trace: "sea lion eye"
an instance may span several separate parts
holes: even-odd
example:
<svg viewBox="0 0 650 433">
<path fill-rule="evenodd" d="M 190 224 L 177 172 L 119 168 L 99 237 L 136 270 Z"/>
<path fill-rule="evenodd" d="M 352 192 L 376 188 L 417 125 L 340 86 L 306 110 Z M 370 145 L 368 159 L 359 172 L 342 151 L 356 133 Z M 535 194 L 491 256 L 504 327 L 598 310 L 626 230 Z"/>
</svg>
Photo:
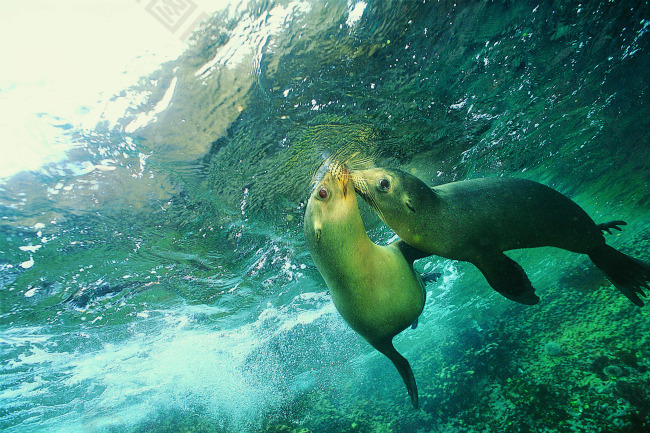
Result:
<svg viewBox="0 0 650 433">
<path fill-rule="evenodd" d="M 328 192 L 326 188 L 322 186 L 318 193 L 319 197 L 322 199 L 326 199 L 328 196 Z"/>
<path fill-rule="evenodd" d="M 378 184 L 379 184 L 380 189 L 384 190 L 388 190 L 390 187 L 390 182 L 386 179 L 380 179 Z"/>
</svg>

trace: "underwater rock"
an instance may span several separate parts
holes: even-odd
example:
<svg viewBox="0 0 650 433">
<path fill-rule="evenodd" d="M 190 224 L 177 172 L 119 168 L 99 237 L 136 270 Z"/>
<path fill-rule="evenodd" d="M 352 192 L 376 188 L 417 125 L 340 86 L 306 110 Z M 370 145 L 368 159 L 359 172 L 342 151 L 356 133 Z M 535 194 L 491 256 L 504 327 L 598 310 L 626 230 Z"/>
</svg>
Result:
<svg viewBox="0 0 650 433">
<path fill-rule="evenodd" d="M 606 380 L 606 377 L 603 371 L 611 362 L 609 358 L 605 356 L 599 356 L 592 362 L 591 366 L 591 370 L 597 374 L 602 380 Z"/>
<path fill-rule="evenodd" d="M 616 353 L 616 357 L 625 365 L 632 368 L 639 370 L 640 369 L 642 370 L 644 366 L 639 365 L 636 353 L 635 351 L 620 350 Z"/>
<path fill-rule="evenodd" d="M 544 353 L 550 356 L 560 356 L 564 354 L 564 352 L 562 348 L 557 342 L 553 341 L 550 341 L 545 344 L 544 349 Z"/>
<path fill-rule="evenodd" d="M 616 360 L 609 358 L 605 356 L 600 356 L 593 361 L 591 368 L 602 380 L 609 380 L 619 378 L 624 375 L 625 372 L 623 370 L 619 365 L 615 364 Z"/>
<path fill-rule="evenodd" d="M 603 368 L 603 374 L 609 378 L 615 378 L 620 377 L 623 373 L 622 369 L 616 365 L 609 365 Z"/>
</svg>

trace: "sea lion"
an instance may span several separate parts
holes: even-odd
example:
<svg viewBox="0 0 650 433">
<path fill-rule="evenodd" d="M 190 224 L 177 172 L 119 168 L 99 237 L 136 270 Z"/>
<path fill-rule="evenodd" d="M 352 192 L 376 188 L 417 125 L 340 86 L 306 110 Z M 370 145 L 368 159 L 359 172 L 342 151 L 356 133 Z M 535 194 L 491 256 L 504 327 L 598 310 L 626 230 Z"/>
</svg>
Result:
<svg viewBox="0 0 650 433">
<path fill-rule="evenodd" d="M 539 300 L 526 274 L 519 264 L 505 255 L 504 250 L 550 246 L 588 255 L 595 264 L 620 291 L 637 306 L 644 306 L 638 295 L 644 296 L 643 288 L 649 289 L 650 265 L 630 257 L 607 245 L 602 232 L 620 228 L 626 222 L 616 221 L 597 225 L 578 204 L 551 188 L 531 180 L 495 177 L 467 180 L 445 184 L 431 188 L 418 178 L 402 171 L 376 167 L 351 171 L 356 191 L 375 209 L 382 220 L 405 242 L 423 252 L 422 256 L 435 254 L 450 259 L 470 262 L 480 270 L 493 288 L 507 298 L 528 305 L 536 304 Z"/>
<path fill-rule="evenodd" d="M 335 306 L 346 322 L 376 349 L 392 361 L 406 385 L 413 407 L 418 408 L 418 395 L 416 383 L 412 370 L 407 360 L 397 352 L 392 343 L 393 337 L 416 322 L 424 307 L 425 293 L 423 284 L 408 258 L 412 248 L 400 241 L 387 246 L 380 246 L 372 242 L 367 234 L 359 212 L 356 195 L 347 170 L 339 164 L 326 161 L 326 171 L 317 183 L 307 203 L 304 221 L 305 239 L 315 264 L 329 288 Z"/>
</svg>

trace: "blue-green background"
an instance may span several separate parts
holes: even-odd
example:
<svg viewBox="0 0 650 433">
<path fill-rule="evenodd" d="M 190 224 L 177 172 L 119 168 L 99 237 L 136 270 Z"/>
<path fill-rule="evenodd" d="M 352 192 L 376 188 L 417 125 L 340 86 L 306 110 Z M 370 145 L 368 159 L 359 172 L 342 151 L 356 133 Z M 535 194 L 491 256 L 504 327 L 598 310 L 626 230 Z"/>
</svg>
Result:
<svg viewBox="0 0 650 433">
<path fill-rule="evenodd" d="M 252 1 L 243 12 L 214 14 L 184 54 L 114 99 L 134 94 L 144 96 L 118 123 L 100 122 L 94 129 L 58 124 L 75 146 L 63 161 L 1 180 L 0 191 L 0 431 L 13 432 L 647 432 L 650 421 L 650 315 L 620 295 L 586 257 L 550 248 L 511 252 L 528 273 L 542 301 L 534 307 L 515 304 L 494 293 L 472 265 L 431 257 L 415 263 L 418 270 L 437 270 L 443 277 L 427 286 L 427 302 L 419 327 L 397 336 L 396 347 L 410 360 L 419 386 L 421 409 L 412 410 L 403 384 L 390 362 L 349 329 L 336 311 L 304 243 L 301 225 L 312 172 L 324 158 L 340 149 L 360 148 L 379 164 L 406 169 L 431 185 L 480 176 L 515 176 L 538 180 L 570 196 L 598 222 L 621 219 L 629 225 L 607 238 L 610 245 L 647 262 L 650 239 L 650 8 L 646 1 L 368 1 L 358 22 L 350 19 L 356 1 Z M 372 240 L 384 244 L 394 236 L 364 204 L 360 210 Z M 154 111 L 166 94 L 172 102 L 141 128 L 132 123 L 140 114 Z"/>
</svg>

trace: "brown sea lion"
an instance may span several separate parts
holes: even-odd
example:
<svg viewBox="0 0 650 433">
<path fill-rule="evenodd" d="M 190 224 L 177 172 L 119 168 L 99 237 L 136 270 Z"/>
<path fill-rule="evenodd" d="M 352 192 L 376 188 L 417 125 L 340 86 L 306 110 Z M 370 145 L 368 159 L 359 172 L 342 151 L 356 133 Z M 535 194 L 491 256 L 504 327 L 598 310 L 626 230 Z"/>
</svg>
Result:
<svg viewBox="0 0 650 433">
<path fill-rule="evenodd" d="M 378 246 L 369 239 L 359 212 L 356 195 L 347 170 L 339 164 L 331 163 L 316 185 L 307 203 L 304 221 L 305 239 L 315 264 L 329 288 L 335 306 L 347 323 L 376 349 L 392 361 L 405 383 L 414 408 L 418 408 L 418 395 L 416 383 L 412 370 L 407 360 L 397 352 L 392 343 L 393 337 L 414 323 L 423 310 L 425 299 L 425 292 L 421 280 L 407 257 L 411 248 L 400 241 L 387 246 Z"/>
<path fill-rule="evenodd" d="M 496 177 L 467 180 L 445 184 L 431 188 L 415 176 L 399 170 L 382 168 L 369 168 L 352 172 L 356 190 L 377 212 L 382 220 L 405 242 L 423 252 L 422 256 L 433 254 L 450 259 L 470 262 L 480 270 L 493 288 L 507 298 L 525 304 L 535 304 L 540 301 L 522 267 L 502 252 L 515 249 L 550 246 L 588 255 L 595 264 L 620 291 L 637 306 L 644 306 L 638 295 L 644 296 L 643 288 L 649 289 L 650 265 L 630 257 L 606 245 L 602 231 L 619 230 L 624 221 L 615 221 L 597 225 L 580 206 L 562 194 L 542 184 L 525 179 Z"/>
</svg>

